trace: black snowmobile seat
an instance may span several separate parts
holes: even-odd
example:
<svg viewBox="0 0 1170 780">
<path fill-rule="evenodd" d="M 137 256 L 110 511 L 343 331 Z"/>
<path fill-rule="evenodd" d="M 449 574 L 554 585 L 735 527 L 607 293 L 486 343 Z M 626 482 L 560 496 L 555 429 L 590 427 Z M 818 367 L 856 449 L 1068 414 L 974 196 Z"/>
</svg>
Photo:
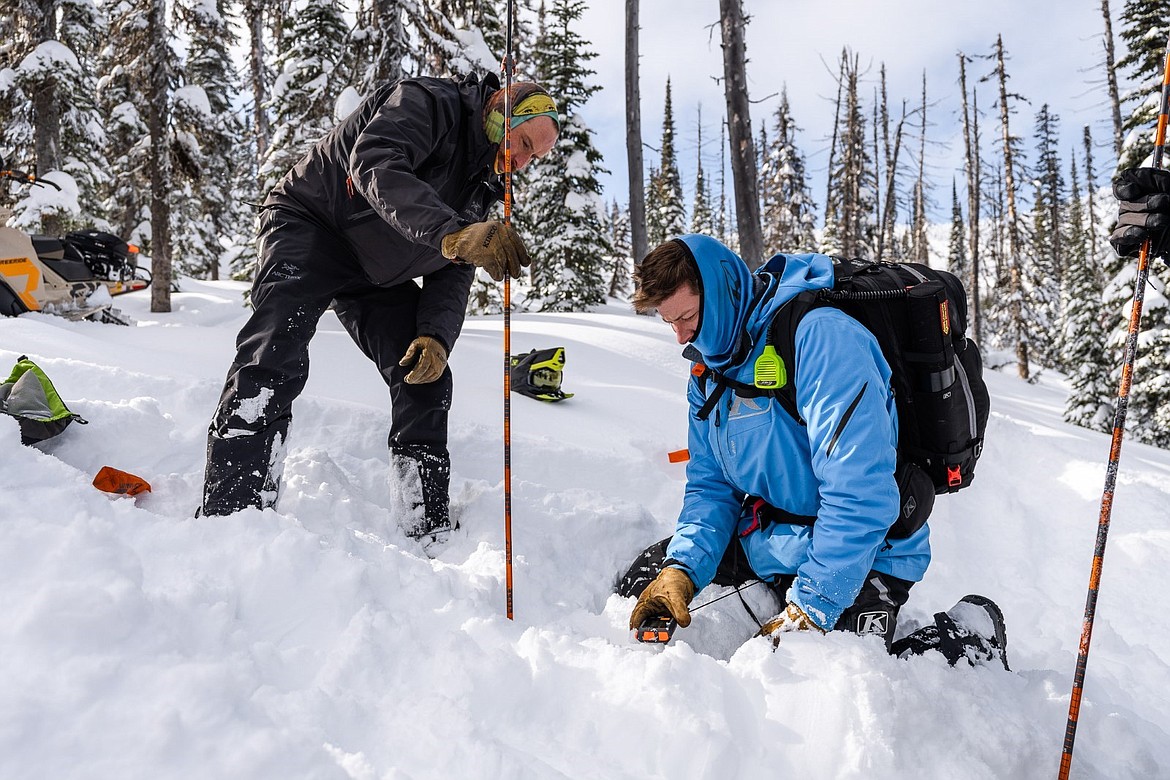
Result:
<svg viewBox="0 0 1170 780">
<path fill-rule="evenodd" d="M 35 252 L 47 267 L 67 282 L 77 282 L 94 280 L 94 275 L 91 269 L 82 261 L 71 259 L 65 259 L 65 246 L 61 239 L 40 235 L 32 235 L 31 238 Z"/>
<path fill-rule="evenodd" d="M 30 237 L 35 251 L 38 257 L 45 260 L 64 260 L 64 243 L 58 238 L 42 235 L 32 235 Z"/>
</svg>

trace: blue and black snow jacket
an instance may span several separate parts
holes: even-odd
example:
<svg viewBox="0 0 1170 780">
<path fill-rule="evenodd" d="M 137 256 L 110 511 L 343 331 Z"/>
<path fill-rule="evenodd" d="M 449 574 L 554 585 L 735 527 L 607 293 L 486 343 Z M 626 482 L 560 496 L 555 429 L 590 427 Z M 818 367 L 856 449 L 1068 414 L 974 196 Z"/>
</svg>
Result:
<svg viewBox="0 0 1170 780">
<path fill-rule="evenodd" d="M 928 525 L 907 539 L 886 540 L 886 531 L 898 515 L 899 495 L 894 478 L 898 424 L 890 384 L 891 371 L 872 334 L 852 318 L 833 308 L 818 308 L 803 317 L 795 333 L 796 401 L 804 427 L 768 395 L 748 399 L 726 391 L 704 421 L 696 415 L 715 385 L 692 376 L 687 393 L 690 406 L 689 459 L 684 504 L 666 557 L 689 574 L 699 590 L 709 584 L 729 543 L 740 541 L 755 572 L 764 578 L 793 573 L 797 578 L 788 596 L 820 626 L 830 629 L 853 602 L 871 569 L 911 581 L 920 581 L 930 560 Z M 700 325 L 693 342 L 706 366 L 740 383 L 753 384 L 753 364 L 764 348 L 766 332 L 778 308 L 800 292 L 833 285 L 831 258 L 820 254 L 786 255 L 781 275 L 753 275 L 736 254 L 712 238 L 689 234 L 681 239 L 697 263 L 702 284 Z M 746 495 L 762 497 L 768 504 L 796 515 L 816 516 L 815 525 L 775 523 L 759 528 L 741 507 Z"/>
</svg>

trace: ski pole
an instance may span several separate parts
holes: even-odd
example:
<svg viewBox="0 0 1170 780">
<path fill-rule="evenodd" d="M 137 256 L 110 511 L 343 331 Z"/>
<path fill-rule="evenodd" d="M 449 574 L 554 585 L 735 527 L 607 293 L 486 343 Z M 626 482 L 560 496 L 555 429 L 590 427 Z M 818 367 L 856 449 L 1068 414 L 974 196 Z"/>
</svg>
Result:
<svg viewBox="0 0 1170 780">
<path fill-rule="evenodd" d="M 511 469 L 510 382 L 511 357 L 510 340 L 510 316 L 511 304 L 509 271 L 505 263 L 503 279 L 504 355 L 503 441 L 504 475 L 504 522 L 506 569 L 506 617 L 513 621 L 513 559 L 511 525 Z M 514 0 L 507 0 L 506 17 L 505 53 L 502 63 L 505 79 L 504 108 L 504 187 L 503 220 L 505 225 L 511 225 L 512 199 L 512 163 L 510 143 L 512 112 L 512 98 L 510 90 L 513 72 L 512 45 L 513 12 Z"/>
<path fill-rule="evenodd" d="M 1101 572 L 1109 528 L 1114 491 L 1120 456 L 1140 326 L 1140 322 L 1149 270 L 1150 241 L 1146 239 L 1140 250 L 1134 296 L 1124 350 L 1124 359 L 1113 428 L 1110 454 L 1100 512 L 1087 598 L 1081 634 L 1059 774 L 1060 780 L 1067 780 L 1070 768 L 1091 638 Z M 1170 115 L 1170 40 L 1168 38 L 1159 116 L 1156 130 L 1153 154 L 1153 168 L 1162 168 L 1167 126 Z"/>
</svg>

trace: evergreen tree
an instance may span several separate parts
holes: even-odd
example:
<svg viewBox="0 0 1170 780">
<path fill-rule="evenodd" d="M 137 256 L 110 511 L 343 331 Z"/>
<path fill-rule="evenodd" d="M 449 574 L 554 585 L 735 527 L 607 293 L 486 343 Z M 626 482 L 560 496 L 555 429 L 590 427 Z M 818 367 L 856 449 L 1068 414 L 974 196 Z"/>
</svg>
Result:
<svg viewBox="0 0 1170 780">
<path fill-rule="evenodd" d="M 610 243 L 613 251 L 612 260 L 612 273 L 609 288 L 609 297 L 628 299 L 633 291 L 633 257 L 630 215 L 628 209 L 622 209 L 615 200 L 611 205 L 608 222 Z"/>
<path fill-rule="evenodd" d="M 1109 380 L 1110 368 L 1106 351 L 1107 334 L 1102 316 L 1103 288 L 1101 268 L 1091 250 L 1090 226 L 1086 223 L 1075 160 L 1070 167 L 1071 192 L 1065 229 L 1066 281 L 1061 295 L 1062 362 L 1069 377 L 1070 389 L 1064 412 L 1065 421 L 1105 433 L 1111 429 L 1113 416 L 1112 389 Z"/>
<path fill-rule="evenodd" d="M 55 170 L 69 174 L 77 188 L 77 208 L 61 199 L 54 208 L 24 212 L 21 222 L 23 228 L 56 236 L 82 225 L 103 224 L 99 191 L 107 172 L 102 150 L 104 134 L 95 99 L 94 59 L 96 42 L 104 36 L 104 19 L 90 0 L 46 0 L 38 4 L 11 4 L 4 14 L 10 37 L 0 47 L 0 70 L 10 68 L 8 76 L 0 76 L 0 110 L 6 111 L 0 142 L 16 160 L 26 160 L 41 176 Z"/>
<path fill-rule="evenodd" d="M 346 70 L 352 74 L 354 85 L 363 97 L 371 95 L 381 84 L 400 80 L 405 76 L 404 63 L 411 48 L 401 0 L 364 0 L 358 10 L 355 25 L 350 35 L 346 54 L 347 58 Z"/>
<path fill-rule="evenodd" d="M 686 233 L 686 226 L 681 179 L 675 153 L 675 126 L 673 117 L 670 78 L 666 84 L 662 138 L 659 165 L 656 172 L 652 171 L 647 202 L 647 220 L 648 242 L 651 247 Z"/>
<path fill-rule="evenodd" d="M 274 128 L 267 155 L 260 170 L 264 193 L 270 190 L 308 149 L 336 124 L 335 105 L 344 85 L 344 71 L 337 67 L 343 62 L 347 30 L 339 0 L 311 0 L 285 18 L 276 59 L 279 74 L 273 89 L 270 104 L 275 113 Z"/>
<path fill-rule="evenodd" d="M 714 234 L 714 214 L 712 210 L 702 163 L 702 124 L 700 107 L 698 117 L 697 148 L 697 164 L 694 197 L 694 204 L 692 210 L 691 232 L 710 236 Z"/>
<path fill-rule="evenodd" d="M 1170 27 L 1170 0 L 1126 0 L 1121 15 L 1122 29 L 1120 34 L 1127 52 L 1117 64 L 1118 69 L 1128 73 L 1132 86 L 1122 97 L 1122 102 L 1134 106 L 1123 121 L 1124 142 L 1117 166 L 1118 171 L 1142 165 L 1152 153 L 1165 59 L 1166 32 Z"/>
<path fill-rule="evenodd" d="M 815 207 L 808 184 L 805 159 L 796 144 L 795 134 L 798 129 L 792 118 L 785 87 L 782 91 L 780 104 L 775 115 L 775 128 L 773 140 L 766 148 L 761 180 L 762 212 L 765 252 L 812 252 L 817 250 L 814 221 Z"/>
<path fill-rule="evenodd" d="M 1033 358 L 1044 366 L 1059 367 L 1059 313 L 1064 259 L 1062 213 L 1062 205 L 1065 201 L 1064 182 L 1057 153 L 1058 117 L 1050 112 L 1046 103 L 1037 114 L 1035 134 L 1037 154 L 1033 178 L 1033 203 L 1031 241 L 1025 281 L 1026 300 L 1025 315 Z"/>
<path fill-rule="evenodd" d="M 962 209 L 958 198 L 956 181 L 952 180 L 952 217 L 948 253 L 947 270 L 958 277 L 965 285 L 969 275 L 969 266 L 966 247 L 965 227 Z"/>
<path fill-rule="evenodd" d="M 111 222 L 113 233 L 145 248 L 149 240 L 149 210 L 150 184 L 147 162 L 150 143 L 146 107 L 149 103 L 146 91 L 149 80 L 149 62 L 146 56 L 150 42 L 146 34 L 148 3 L 122 2 L 111 8 L 109 35 L 98 56 L 98 106 L 105 120 L 106 134 L 105 154 L 109 176 L 103 192 L 103 210 Z"/>
<path fill-rule="evenodd" d="M 594 73 L 587 65 L 596 55 L 572 28 L 585 11 L 584 0 L 553 0 L 545 33 L 535 54 L 537 71 L 544 86 L 557 98 L 562 120 L 560 136 L 551 153 L 529 165 L 522 215 L 534 255 L 531 286 L 526 303 L 537 310 L 581 310 L 604 302 L 609 283 L 607 262 L 614 254 L 604 227 L 605 205 L 600 192 L 601 155 L 593 143 L 592 133 L 578 111 L 598 88 L 587 81 Z"/>
<path fill-rule="evenodd" d="M 177 203 L 175 238 L 177 267 L 180 272 L 197 277 L 217 279 L 226 240 L 244 241 L 242 235 L 250 226 L 248 207 L 233 194 L 233 165 L 236 161 L 235 149 L 245 135 L 244 123 L 232 107 L 232 99 L 239 91 L 229 50 L 235 42 L 235 35 L 227 17 L 225 0 L 214 2 L 183 0 L 175 8 L 191 43 L 185 69 L 187 85 L 176 94 L 176 123 L 190 140 L 193 155 L 197 155 L 198 175 L 186 185 Z"/>
<path fill-rule="evenodd" d="M 829 201 L 826 205 L 826 228 L 821 251 L 866 259 L 872 258 L 877 239 L 876 206 L 877 180 L 874 162 L 869 150 L 864 112 L 858 96 L 858 56 L 847 53 L 843 55 L 840 75 L 843 85 L 844 100 L 835 134 L 836 141 L 835 166 L 829 170 Z"/>
</svg>

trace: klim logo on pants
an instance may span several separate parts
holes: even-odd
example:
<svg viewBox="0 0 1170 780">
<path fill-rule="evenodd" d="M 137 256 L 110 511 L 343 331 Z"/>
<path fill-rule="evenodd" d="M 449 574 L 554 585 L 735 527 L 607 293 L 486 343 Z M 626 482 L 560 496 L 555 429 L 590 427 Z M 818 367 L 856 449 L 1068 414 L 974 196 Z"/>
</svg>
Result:
<svg viewBox="0 0 1170 780">
<path fill-rule="evenodd" d="M 856 633 L 861 635 L 870 634 L 885 635 L 889 624 L 889 613 L 882 611 L 870 612 L 862 613 L 858 616 L 857 629 Z"/>
</svg>

